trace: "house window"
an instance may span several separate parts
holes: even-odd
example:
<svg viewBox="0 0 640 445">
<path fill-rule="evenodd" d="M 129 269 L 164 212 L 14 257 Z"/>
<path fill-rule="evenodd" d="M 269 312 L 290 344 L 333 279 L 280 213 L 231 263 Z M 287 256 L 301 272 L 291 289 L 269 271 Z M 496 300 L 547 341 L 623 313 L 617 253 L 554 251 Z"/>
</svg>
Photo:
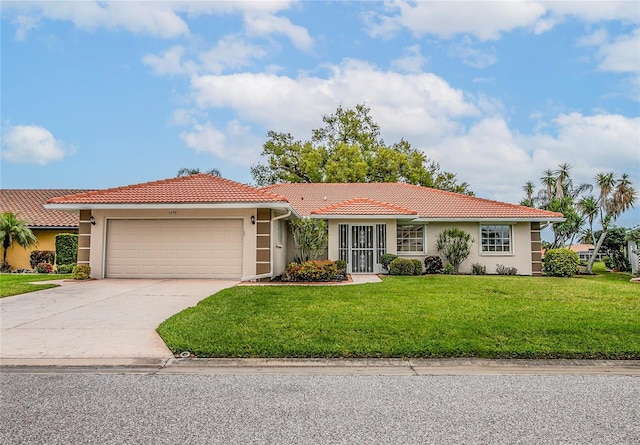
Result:
<svg viewBox="0 0 640 445">
<path fill-rule="evenodd" d="M 338 245 L 339 259 L 348 262 L 349 258 L 348 228 L 349 226 L 346 224 L 339 224 L 338 226 L 339 236 Z"/>
<path fill-rule="evenodd" d="M 397 225 L 397 250 L 398 254 L 403 253 L 424 253 L 424 225 Z"/>
<path fill-rule="evenodd" d="M 481 245 L 482 253 L 512 253 L 511 230 L 511 225 L 481 225 Z"/>
</svg>

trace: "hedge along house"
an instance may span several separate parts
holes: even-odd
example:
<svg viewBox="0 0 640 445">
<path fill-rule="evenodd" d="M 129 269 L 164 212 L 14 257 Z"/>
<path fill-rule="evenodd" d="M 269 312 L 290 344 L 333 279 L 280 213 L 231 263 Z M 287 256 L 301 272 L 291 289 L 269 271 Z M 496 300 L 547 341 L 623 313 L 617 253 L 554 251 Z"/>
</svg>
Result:
<svg viewBox="0 0 640 445">
<path fill-rule="evenodd" d="M 381 273 L 380 257 L 384 252 L 422 260 L 428 255 L 436 255 L 435 242 L 440 232 L 454 226 L 471 233 L 474 239 L 471 256 L 462 264 L 461 271 L 469 271 L 472 263 L 483 263 L 491 273 L 497 264 L 517 268 L 522 275 L 538 275 L 541 270 L 540 223 L 564 220 L 561 214 L 401 183 L 343 184 L 284 184 L 255 188 L 211 175 L 195 175 L 55 198 L 49 201 L 46 208 L 80 212 L 80 249 L 87 253 L 78 260 L 91 265 L 93 278 L 116 277 L 264 279 L 279 275 L 296 254 L 286 220 L 299 217 L 319 218 L 328 221 L 329 241 L 326 257 L 333 260 L 342 259 L 347 261 L 349 273 Z"/>
<path fill-rule="evenodd" d="M 12 269 L 30 269 L 30 253 L 35 250 L 42 250 L 55 251 L 55 235 L 62 233 L 78 233 L 79 225 L 78 214 L 51 209 L 46 209 L 43 205 L 52 198 L 77 193 L 85 192 L 88 190 L 74 189 L 2 189 L 0 193 L 0 211 L 15 213 L 19 218 L 29 221 L 28 225 L 38 240 L 38 244 L 25 249 L 16 244 L 8 249 L 7 260 Z"/>
</svg>

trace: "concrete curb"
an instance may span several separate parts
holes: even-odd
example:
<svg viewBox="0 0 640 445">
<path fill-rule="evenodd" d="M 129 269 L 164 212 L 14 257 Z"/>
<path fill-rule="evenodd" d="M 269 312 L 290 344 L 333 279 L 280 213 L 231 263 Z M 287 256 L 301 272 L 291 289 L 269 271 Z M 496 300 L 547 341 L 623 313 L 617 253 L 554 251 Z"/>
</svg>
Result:
<svg viewBox="0 0 640 445">
<path fill-rule="evenodd" d="M 477 359 L 287 359 L 219 358 L 207 359 L 191 358 L 151 358 L 45 359 L 1 359 L 0 373 L 62 373 L 125 374 L 208 375 L 346 375 L 411 376 L 448 375 L 547 375 L 640 376 L 640 360 L 499 360 Z"/>
</svg>

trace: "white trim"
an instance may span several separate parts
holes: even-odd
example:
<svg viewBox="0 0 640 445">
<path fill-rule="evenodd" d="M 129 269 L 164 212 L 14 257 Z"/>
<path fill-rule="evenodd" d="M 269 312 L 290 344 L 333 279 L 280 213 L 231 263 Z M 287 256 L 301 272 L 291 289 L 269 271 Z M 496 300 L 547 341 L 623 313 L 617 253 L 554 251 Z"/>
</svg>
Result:
<svg viewBox="0 0 640 445">
<path fill-rule="evenodd" d="M 400 220 L 398 219 L 407 220 L 413 220 L 418 216 L 414 215 L 386 215 L 382 214 L 368 215 L 351 215 L 347 214 L 339 215 L 332 214 L 330 215 L 316 214 L 312 214 L 308 217 L 312 218 L 321 219 L 358 220 Z"/>
<path fill-rule="evenodd" d="M 418 223 L 441 222 L 477 222 L 482 223 L 495 222 L 497 218 L 493 217 L 491 218 L 415 218 L 414 222 Z M 565 218 L 528 218 L 525 217 L 521 218 L 501 218 L 498 220 L 506 223 L 529 222 L 562 222 L 566 220 Z"/>
</svg>

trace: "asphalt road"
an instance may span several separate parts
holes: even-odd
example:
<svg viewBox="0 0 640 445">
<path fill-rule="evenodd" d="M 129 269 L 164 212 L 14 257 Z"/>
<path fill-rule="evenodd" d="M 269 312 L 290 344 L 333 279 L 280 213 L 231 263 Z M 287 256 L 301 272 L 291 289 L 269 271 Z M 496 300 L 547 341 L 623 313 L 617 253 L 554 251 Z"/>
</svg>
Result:
<svg viewBox="0 0 640 445">
<path fill-rule="evenodd" d="M 640 444 L 640 378 L 620 376 L 282 376 L 256 375 L 104 375 L 58 373 L 54 374 L 0 374 L 0 444 L 413 444 Z"/>
</svg>

